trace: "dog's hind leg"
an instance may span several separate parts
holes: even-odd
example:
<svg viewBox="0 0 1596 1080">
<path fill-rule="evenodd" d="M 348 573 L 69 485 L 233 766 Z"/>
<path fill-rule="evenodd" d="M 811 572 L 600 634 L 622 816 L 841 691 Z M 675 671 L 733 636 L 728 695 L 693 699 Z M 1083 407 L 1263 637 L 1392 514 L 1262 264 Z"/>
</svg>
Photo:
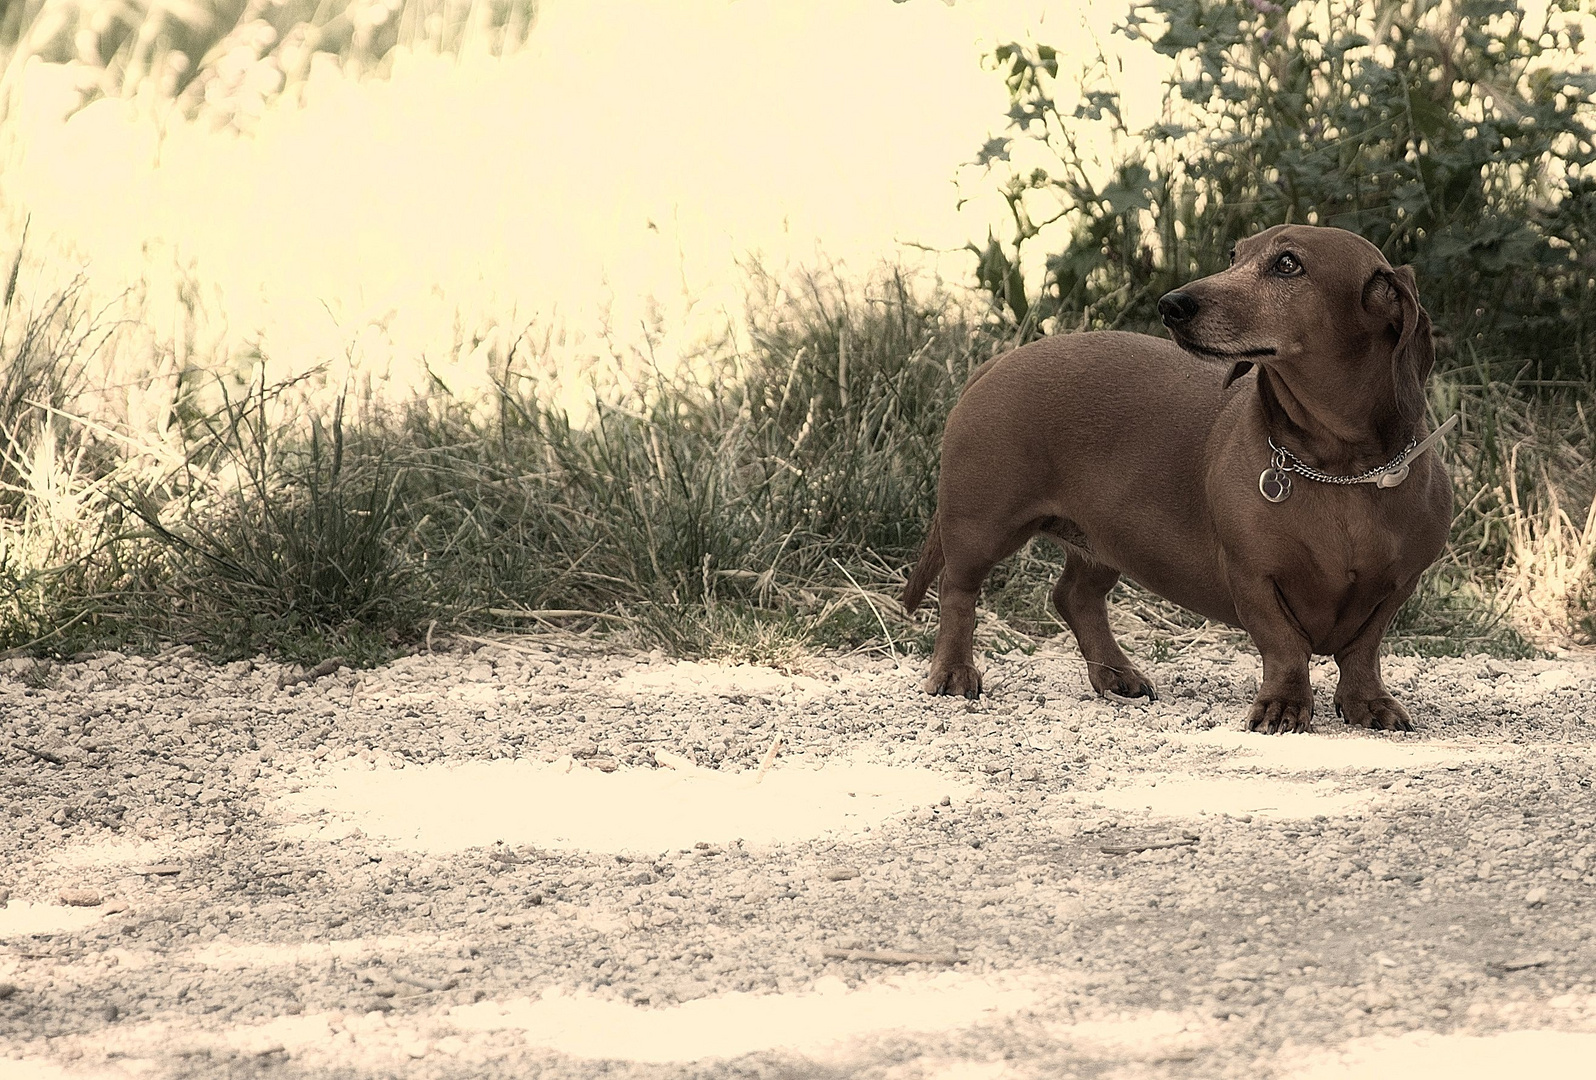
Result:
<svg viewBox="0 0 1596 1080">
<path fill-rule="evenodd" d="M 939 624 L 928 677 L 922 685 L 925 693 L 959 695 L 974 699 L 981 693 L 982 677 L 974 662 L 973 640 L 976 623 L 976 606 L 981 586 L 993 567 L 1021 547 L 1037 530 L 1030 524 L 1006 536 L 992 533 L 980 526 L 972 528 L 956 519 L 939 518 L 939 529 L 945 562 L 938 590 Z"/>
<path fill-rule="evenodd" d="M 951 567 L 944 569 L 938 593 L 939 626 L 928 676 L 923 684 L 924 691 L 930 694 L 960 695 L 973 699 L 979 696 L 982 684 L 981 674 L 974 664 L 973 639 L 976 622 L 976 604 L 980 586 L 991 566 L 981 567 L 979 572 Z"/>
<path fill-rule="evenodd" d="M 1065 568 L 1052 593 L 1053 604 L 1074 635 L 1087 664 L 1090 683 L 1099 694 L 1155 699 L 1156 694 L 1150 680 L 1132 664 L 1117 644 L 1108 621 L 1106 596 L 1121 576 L 1117 570 L 1087 558 L 1075 550 L 1067 547 Z"/>
</svg>

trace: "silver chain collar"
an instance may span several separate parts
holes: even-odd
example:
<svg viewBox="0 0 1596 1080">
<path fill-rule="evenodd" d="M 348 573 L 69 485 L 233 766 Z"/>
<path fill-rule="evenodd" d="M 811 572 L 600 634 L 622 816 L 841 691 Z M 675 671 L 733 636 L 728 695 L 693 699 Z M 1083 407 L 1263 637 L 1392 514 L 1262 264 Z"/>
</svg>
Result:
<svg viewBox="0 0 1596 1080">
<path fill-rule="evenodd" d="M 1341 476 L 1329 474 L 1308 465 L 1269 437 L 1268 444 L 1272 452 L 1271 465 L 1259 475 L 1259 491 L 1271 503 L 1285 502 L 1291 492 L 1291 472 L 1318 482 L 1335 485 L 1375 484 L 1382 489 L 1399 486 L 1410 475 L 1408 463 L 1441 438 L 1457 424 L 1459 418 L 1454 414 L 1421 441 L 1415 436 L 1403 451 L 1386 464 L 1353 476 Z"/>
<path fill-rule="evenodd" d="M 1346 476 L 1329 474 L 1308 465 L 1287 449 L 1277 445 L 1270 436 L 1268 443 L 1273 452 L 1272 467 L 1281 472 L 1293 472 L 1305 477 L 1322 483 L 1346 485 L 1370 482 L 1383 474 L 1393 473 L 1404 464 L 1408 455 L 1419 444 L 1416 435 L 1400 453 L 1384 464 L 1353 476 Z"/>
</svg>

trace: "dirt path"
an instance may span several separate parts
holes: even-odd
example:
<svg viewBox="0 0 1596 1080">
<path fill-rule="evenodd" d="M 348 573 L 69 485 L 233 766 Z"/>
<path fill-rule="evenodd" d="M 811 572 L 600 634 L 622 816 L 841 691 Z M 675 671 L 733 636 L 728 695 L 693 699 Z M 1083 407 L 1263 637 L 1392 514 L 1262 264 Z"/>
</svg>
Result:
<svg viewBox="0 0 1596 1080">
<path fill-rule="evenodd" d="M 1255 656 L 1215 644 L 1152 666 L 1160 702 L 1113 707 L 1090 696 L 1073 650 L 994 658 L 980 706 L 914 693 L 920 663 L 817 658 L 792 675 L 517 642 L 278 686 L 294 669 L 244 662 L 217 668 L 185 655 L 0 666 L 0 890 L 0 1078 L 79 1077 L 1007 1077 L 1588 1076 L 1596 1049 L 1596 665 L 1589 661 L 1389 660 L 1389 680 L 1423 728 L 1409 737 L 1345 732 L 1333 718 L 1331 668 L 1316 668 L 1317 732 L 1269 739 L 1236 730 L 1258 674 Z"/>
</svg>

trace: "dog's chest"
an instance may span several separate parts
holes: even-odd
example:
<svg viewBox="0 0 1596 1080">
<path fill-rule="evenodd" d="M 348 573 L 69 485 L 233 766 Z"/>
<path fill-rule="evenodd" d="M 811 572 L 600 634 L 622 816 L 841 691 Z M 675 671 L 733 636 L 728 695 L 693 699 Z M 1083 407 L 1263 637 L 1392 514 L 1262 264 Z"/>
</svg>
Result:
<svg viewBox="0 0 1596 1080">
<path fill-rule="evenodd" d="M 1394 593 L 1405 576 L 1404 537 L 1400 531 L 1367 516 L 1322 514 L 1295 532 L 1295 543 L 1280 544 L 1271 576 L 1317 651 L 1335 651 L 1356 635 L 1378 606 Z"/>
</svg>

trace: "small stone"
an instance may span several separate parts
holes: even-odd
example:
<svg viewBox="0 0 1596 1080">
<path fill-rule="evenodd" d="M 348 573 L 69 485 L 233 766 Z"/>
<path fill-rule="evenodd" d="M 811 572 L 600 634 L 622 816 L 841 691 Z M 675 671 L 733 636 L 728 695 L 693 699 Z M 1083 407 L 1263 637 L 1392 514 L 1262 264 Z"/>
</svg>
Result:
<svg viewBox="0 0 1596 1080">
<path fill-rule="evenodd" d="M 825 876 L 828 881 L 838 881 L 849 880 L 860 876 L 860 871 L 854 867 L 835 867 L 825 872 Z"/>
<path fill-rule="evenodd" d="M 1525 902 L 1528 907 L 1538 907 L 1545 903 L 1547 896 L 1547 888 L 1538 886 L 1529 890 L 1525 897 Z"/>
<path fill-rule="evenodd" d="M 61 902 L 67 906 L 82 907 L 93 907 L 101 904 L 103 897 L 99 892 L 87 889 L 62 889 L 59 895 Z"/>
<path fill-rule="evenodd" d="M 660 767 L 674 769 L 680 771 L 686 771 L 694 769 L 696 765 L 692 759 L 666 750 L 657 749 L 652 752 L 655 763 Z"/>
<path fill-rule="evenodd" d="M 6 1000 L 14 996 L 18 992 L 18 988 L 14 983 L 0 981 L 0 1001 Z"/>
</svg>

